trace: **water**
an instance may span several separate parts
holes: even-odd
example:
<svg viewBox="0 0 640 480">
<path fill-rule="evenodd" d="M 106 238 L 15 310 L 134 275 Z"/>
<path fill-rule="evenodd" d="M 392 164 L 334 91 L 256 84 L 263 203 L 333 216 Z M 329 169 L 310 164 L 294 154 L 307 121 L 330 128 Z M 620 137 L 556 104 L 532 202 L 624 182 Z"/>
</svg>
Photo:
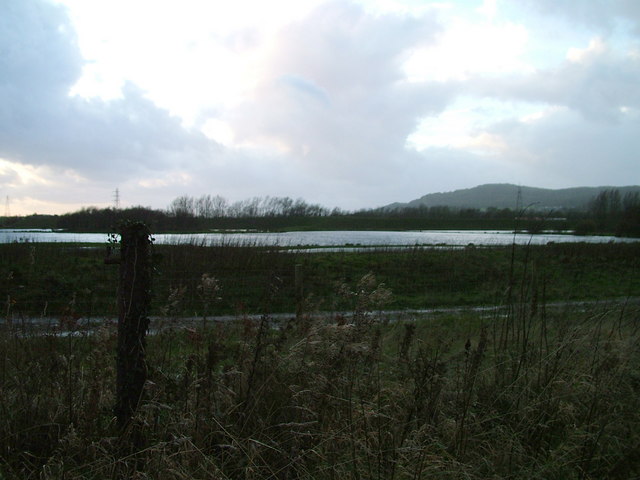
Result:
<svg viewBox="0 0 640 480">
<path fill-rule="evenodd" d="M 321 247 L 422 246 L 465 246 L 470 244 L 481 246 L 507 245 L 512 243 L 542 245 L 552 242 L 559 243 L 584 242 L 592 243 L 625 242 L 636 242 L 640 240 L 636 238 L 621 238 L 609 236 L 580 236 L 565 234 L 544 233 L 535 235 L 514 233 L 509 231 L 467 231 L 439 230 L 437 231 L 321 231 L 270 233 L 247 232 L 241 233 L 158 234 L 153 236 L 157 244 L 171 244 L 192 243 L 208 245 L 213 244 L 238 244 L 289 247 Z M 0 231 L 0 243 L 25 242 L 94 243 L 106 243 L 108 239 L 107 233 L 72 233 L 47 230 L 25 230 L 4 229 Z"/>
</svg>

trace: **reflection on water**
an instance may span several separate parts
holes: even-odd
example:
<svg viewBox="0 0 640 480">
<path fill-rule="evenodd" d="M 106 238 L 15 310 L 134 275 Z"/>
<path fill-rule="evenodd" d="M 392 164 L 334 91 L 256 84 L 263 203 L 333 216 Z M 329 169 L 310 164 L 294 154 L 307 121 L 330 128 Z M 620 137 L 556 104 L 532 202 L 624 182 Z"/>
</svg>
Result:
<svg viewBox="0 0 640 480">
<path fill-rule="evenodd" d="M 439 245 L 456 246 L 465 246 L 470 244 L 482 246 L 507 245 L 512 243 L 540 245 L 550 243 L 583 242 L 596 243 L 640 241 L 640 239 L 619 238 L 610 236 L 581 236 L 546 233 L 534 235 L 526 234 L 515 234 L 509 231 L 442 231 L 317 231 L 274 233 L 258 233 L 254 232 L 238 233 L 155 234 L 155 243 L 167 244 L 195 243 L 204 245 L 235 244 L 289 247 L 305 246 L 328 247 L 346 246 L 351 247 L 392 246 L 435 246 Z M 19 230 L 5 229 L 0 231 L 0 243 L 23 242 L 97 243 L 106 243 L 108 238 L 107 233 L 72 233 L 47 230 Z"/>
</svg>

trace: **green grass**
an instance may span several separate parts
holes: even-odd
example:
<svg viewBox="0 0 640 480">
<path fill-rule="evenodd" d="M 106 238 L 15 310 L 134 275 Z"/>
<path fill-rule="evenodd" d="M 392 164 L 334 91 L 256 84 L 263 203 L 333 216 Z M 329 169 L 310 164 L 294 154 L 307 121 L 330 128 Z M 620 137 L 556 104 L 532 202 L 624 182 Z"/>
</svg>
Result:
<svg viewBox="0 0 640 480">
<path fill-rule="evenodd" d="M 113 318 L 118 267 L 103 264 L 104 249 L 45 244 L 16 244 L 0 246 L 0 285 L 7 322 L 0 326 L 0 479 L 198 478 L 331 479 L 634 478 L 640 476 L 640 309 L 634 297 L 640 295 L 640 244 L 563 244 L 523 247 L 385 250 L 313 253 L 293 252 L 242 245 L 205 246 L 201 245 L 155 246 L 154 313 L 163 313 L 147 343 L 148 382 L 130 429 L 120 433 L 114 417 L 116 328 L 107 321 L 91 332 L 77 328 L 83 318 L 100 314 Z M 268 313 L 295 310 L 295 265 L 304 271 L 304 307 L 299 317 L 276 322 Z M 476 311 L 388 314 L 389 309 L 484 304 L 491 308 Z M 50 316 L 70 329 L 71 335 L 21 322 L 29 316 Z M 225 312 L 236 314 L 235 321 L 182 323 L 180 316 L 210 316 Z M 550 301 L 609 299 L 596 304 L 551 306 Z M 241 314 L 267 312 L 259 321 Z"/>
<path fill-rule="evenodd" d="M 305 308 L 309 311 L 332 311 L 347 308 L 336 294 L 342 284 L 351 284 L 371 272 L 395 294 L 387 309 L 417 309 L 444 306 L 499 304 L 508 300 L 508 294 L 515 295 L 526 285 L 535 284 L 547 301 L 586 300 L 640 296 L 640 243 L 625 244 L 555 244 L 543 246 L 483 247 L 456 249 L 416 249 L 396 250 L 380 248 L 359 252 L 319 252 L 289 251 L 246 245 L 211 246 L 192 244 L 155 246 L 152 315 L 207 316 L 226 314 L 296 312 L 295 265 L 302 267 Z M 115 316 L 118 266 L 104 264 L 105 249 L 98 247 L 52 244 L 0 244 L 0 296 L 4 303 L 4 315 L 18 320 L 25 317 L 82 318 L 98 316 Z M 216 278 L 220 289 L 213 298 L 205 298 L 199 289 L 204 275 Z"/>
</svg>

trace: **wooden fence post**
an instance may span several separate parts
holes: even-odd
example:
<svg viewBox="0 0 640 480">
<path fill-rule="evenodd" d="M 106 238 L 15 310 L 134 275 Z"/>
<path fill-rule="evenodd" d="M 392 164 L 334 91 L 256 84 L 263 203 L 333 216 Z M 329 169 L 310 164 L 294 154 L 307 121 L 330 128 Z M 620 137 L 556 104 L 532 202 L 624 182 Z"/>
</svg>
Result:
<svg viewBox="0 0 640 480">
<path fill-rule="evenodd" d="M 146 334 L 149 324 L 148 314 L 151 296 L 150 233 L 148 227 L 140 222 L 127 222 L 120 227 L 121 243 L 120 254 L 119 265 L 118 312 L 119 312 L 118 327 L 116 398 L 115 412 L 119 429 L 123 432 L 128 425 L 140 401 L 147 376 L 147 370 L 145 358 Z"/>
<path fill-rule="evenodd" d="M 304 297 L 303 282 L 303 268 L 301 264 L 296 264 L 294 274 L 295 287 L 296 305 L 296 318 L 300 318 L 303 312 L 303 301 Z"/>
</svg>

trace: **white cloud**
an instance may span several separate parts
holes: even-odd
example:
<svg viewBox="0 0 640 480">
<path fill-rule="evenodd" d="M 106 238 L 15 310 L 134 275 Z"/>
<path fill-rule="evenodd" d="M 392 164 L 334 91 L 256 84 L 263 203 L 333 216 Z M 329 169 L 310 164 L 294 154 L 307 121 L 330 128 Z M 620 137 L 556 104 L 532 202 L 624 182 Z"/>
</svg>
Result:
<svg viewBox="0 0 640 480">
<path fill-rule="evenodd" d="M 204 134 L 209 138 L 222 145 L 229 146 L 233 144 L 234 134 L 232 129 L 227 122 L 225 122 L 219 119 L 211 118 L 205 122 L 201 129 Z"/>
<path fill-rule="evenodd" d="M 69 7 L 74 25 L 79 33 L 81 51 L 88 63 L 72 92 L 85 97 L 118 98 L 118 90 L 128 81 L 134 83 L 145 92 L 145 96 L 161 107 L 178 116 L 188 125 L 192 125 L 202 108 L 232 105 L 240 101 L 247 91 L 254 87 L 256 79 L 261 75 L 262 63 L 270 49 L 272 35 L 282 26 L 305 15 L 319 1 L 315 0 L 276 0 L 272 2 L 256 2 L 244 0 L 223 3 L 204 0 L 166 1 L 144 0 L 130 1 L 79 0 L 63 0 Z M 113 31 L 117 24 L 117 36 Z"/>
<path fill-rule="evenodd" d="M 476 9 L 480 13 L 486 17 L 490 20 L 493 20 L 496 16 L 498 12 L 497 0 L 483 0 L 482 5 Z"/>
<path fill-rule="evenodd" d="M 404 67 L 407 77 L 412 81 L 420 82 L 428 80 L 440 81 L 469 79 L 479 74 L 500 75 L 517 72 L 531 72 L 533 68 L 521 59 L 528 40 L 528 32 L 524 26 L 511 23 L 496 25 L 492 23 L 475 23 L 462 19 L 454 19 L 443 34 L 439 38 L 437 44 L 415 49 L 405 63 Z"/>
<path fill-rule="evenodd" d="M 345 208 L 367 207 L 484 182 L 507 181 L 543 186 L 567 186 L 615 177 L 608 165 L 627 169 L 626 179 L 639 173 L 629 154 L 636 150 L 640 100 L 640 61 L 636 31 L 640 3 L 624 0 L 583 2 L 525 1 L 425 2 L 421 0 L 293 0 L 217 2 L 206 0 L 108 0 L 23 0 L 0 3 L 0 45 L 4 59 L 0 90 L 0 186 L 12 199 L 47 198 L 53 207 L 112 203 L 113 190 L 119 186 L 124 203 L 164 207 L 178 194 L 220 194 L 235 200 L 256 195 L 285 195 Z"/>
<path fill-rule="evenodd" d="M 44 186 L 53 184 L 50 178 L 51 171 L 49 173 L 45 167 L 35 167 L 32 165 L 18 163 L 0 159 L 0 176 L 2 183 L 5 187 L 27 186 L 44 185 Z"/>
<path fill-rule="evenodd" d="M 572 62 L 579 63 L 587 63 L 592 58 L 596 58 L 605 54 L 606 54 L 608 49 L 604 41 L 600 38 L 593 38 L 587 47 L 582 49 L 573 47 L 568 50 L 567 55 L 567 59 Z"/>
<path fill-rule="evenodd" d="M 499 135 L 483 132 L 477 135 L 469 137 L 458 146 L 460 148 L 479 155 L 489 155 L 502 154 L 508 151 L 509 147 L 504 138 Z"/>
<path fill-rule="evenodd" d="M 614 122 L 619 120 L 621 106 L 640 106 L 640 60 L 629 56 L 627 52 L 612 51 L 609 45 L 601 40 L 597 39 L 591 41 L 586 48 L 570 50 L 567 58 L 559 66 L 539 70 L 533 74 L 478 81 L 471 87 L 480 94 L 499 98 L 535 102 L 544 102 L 550 105 L 564 106 L 579 112 L 586 117 L 596 122 Z"/>
<path fill-rule="evenodd" d="M 519 117 L 519 121 L 525 124 L 532 124 L 543 120 L 558 112 L 560 110 L 562 110 L 562 107 L 553 106 L 547 107 L 537 110 L 532 113 L 524 114 Z"/>
<path fill-rule="evenodd" d="M 305 20 L 289 26 L 280 33 L 266 79 L 242 107 L 232 113 L 232 128 L 239 143 L 263 139 L 281 147 L 281 152 L 290 156 L 292 164 L 330 178 L 352 178 L 357 174 L 365 181 L 384 176 L 382 166 L 402 155 L 406 138 L 412 131 L 419 117 L 426 113 L 440 111 L 454 91 L 436 84 L 410 85 L 405 82 L 401 64 L 406 52 L 417 40 L 428 42 L 438 28 L 432 18 L 370 16 L 361 8 L 349 4 L 333 3 L 321 7 Z"/>
<path fill-rule="evenodd" d="M 55 213 L 77 209 L 94 201 L 86 201 L 90 196 L 87 179 L 70 169 L 63 169 L 41 165 L 33 165 L 4 159 L 0 159 L 0 184 L 9 202 L 11 215 L 26 215 L 34 213 Z M 103 206 L 107 206 L 109 202 L 99 202 Z M 46 196 L 42 197 L 42 192 L 46 192 Z M 105 198 L 109 198 L 110 191 Z"/>
<path fill-rule="evenodd" d="M 490 131 L 495 123 L 520 117 L 528 119 L 541 118 L 540 105 L 523 102 L 504 102 L 488 99 L 479 99 L 467 96 L 458 98 L 456 102 L 440 114 L 424 117 L 418 125 L 416 129 L 407 139 L 407 145 L 419 151 L 424 151 L 434 147 L 440 147 L 451 148 L 468 151 L 478 155 L 496 155 L 507 151 L 508 146 L 504 138 Z"/>
<path fill-rule="evenodd" d="M 523 6 L 528 6 L 530 10 L 539 12 L 552 17 L 559 17 L 566 20 L 569 28 L 576 28 L 576 24 L 583 25 L 601 32 L 606 35 L 610 34 L 617 28 L 624 27 L 630 25 L 636 35 L 640 35 L 640 3 L 635 0 L 594 0 L 584 1 L 562 0 L 521 0 L 517 3 Z"/>
<path fill-rule="evenodd" d="M 150 176 L 140 180 L 136 183 L 141 187 L 151 189 L 155 188 L 172 186 L 177 185 L 182 187 L 186 187 L 193 182 L 193 176 L 185 172 L 172 170 L 174 171 L 163 172 L 160 176 Z"/>
</svg>

